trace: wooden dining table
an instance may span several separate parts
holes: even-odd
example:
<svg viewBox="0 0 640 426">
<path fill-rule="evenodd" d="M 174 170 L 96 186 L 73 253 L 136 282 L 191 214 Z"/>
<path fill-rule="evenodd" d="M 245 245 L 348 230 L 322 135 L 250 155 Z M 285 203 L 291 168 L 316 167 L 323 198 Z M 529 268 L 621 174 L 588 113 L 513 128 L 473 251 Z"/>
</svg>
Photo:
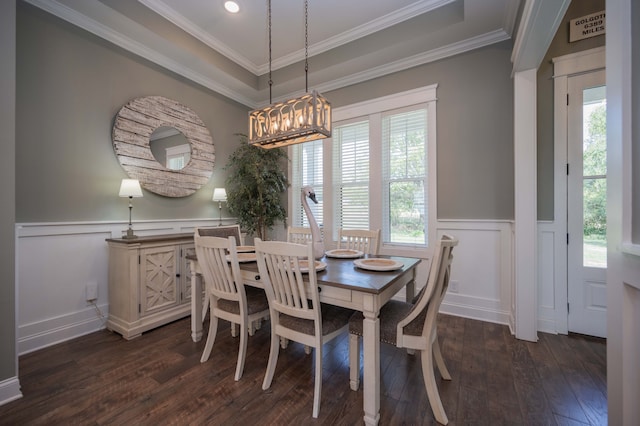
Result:
<svg viewBox="0 0 640 426">
<path fill-rule="evenodd" d="M 406 288 L 406 300 L 410 302 L 414 298 L 416 270 L 421 260 L 416 258 L 388 256 L 372 256 L 366 255 L 362 257 L 382 257 L 400 262 L 404 265 L 397 270 L 387 271 L 374 271 L 362 269 L 355 266 L 354 259 L 323 257 L 320 261 L 326 263 L 326 269 L 317 272 L 318 289 L 321 302 L 360 311 L 364 314 L 363 329 L 363 391 L 364 421 L 366 425 L 377 425 L 379 420 L 380 398 L 380 327 L 379 314 L 381 307 L 403 288 Z M 193 342 L 201 340 L 203 319 L 202 280 L 196 255 L 186 257 L 191 263 L 192 292 L 191 305 L 191 327 Z M 264 288 L 258 271 L 257 262 L 240 262 L 242 278 L 245 285 Z M 351 383 L 352 390 L 358 385 Z"/>
</svg>

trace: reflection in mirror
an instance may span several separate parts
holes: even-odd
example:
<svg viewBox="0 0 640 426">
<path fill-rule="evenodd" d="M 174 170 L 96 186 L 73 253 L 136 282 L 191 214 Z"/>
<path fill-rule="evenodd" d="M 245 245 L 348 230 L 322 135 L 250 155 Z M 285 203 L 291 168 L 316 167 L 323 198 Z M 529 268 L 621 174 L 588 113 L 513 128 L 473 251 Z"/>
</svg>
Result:
<svg viewBox="0 0 640 426">
<path fill-rule="evenodd" d="M 186 138 L 180 131 L 172 127 L 163 126 L 154 130 L 150 137 L 149 145 L 154 158 L 161 164 L 167 168 L 173 170 L 181 170 L 187 165 L 190 159 L 191 151 L 191 147 Z"/>
</svg>

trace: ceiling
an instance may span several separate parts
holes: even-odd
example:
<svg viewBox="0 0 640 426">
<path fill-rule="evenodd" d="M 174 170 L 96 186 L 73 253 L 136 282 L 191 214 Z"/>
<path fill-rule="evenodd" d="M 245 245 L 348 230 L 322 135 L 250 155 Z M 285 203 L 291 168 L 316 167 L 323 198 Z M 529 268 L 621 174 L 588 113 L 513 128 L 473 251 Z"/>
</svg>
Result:
<svg viewBox="0 0 640 426">
<path fill-rule="evenodd" d="M 239 0 L 240 12 L 234 15 L 225 11 L 221 0 L 25 0 L 30 3 L 185 77 L 250 107 L 261 106 L 269 101 L 267 5 L 266 0 Z M 309 0 L 308 19 L 309 87 L 324 92 L 433 61 L 512 38 L 522 0 Z M 304 0 L 272 0 L 272 60 L 274 101 L 304 92 Z"/>
</svg>

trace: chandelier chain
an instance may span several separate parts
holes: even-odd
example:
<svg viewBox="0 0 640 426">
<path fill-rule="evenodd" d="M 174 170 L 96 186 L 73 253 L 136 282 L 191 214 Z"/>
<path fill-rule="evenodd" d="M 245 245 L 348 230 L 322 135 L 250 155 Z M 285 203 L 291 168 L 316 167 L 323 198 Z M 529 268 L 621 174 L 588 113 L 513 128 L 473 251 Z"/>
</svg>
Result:
<svg viewBox="0 0 640 426">
<path fill-rule="evenodd" d="M 305 5 L 305 92 L 308 92 L 308 0 L 305 0 L 304 7 Z"/>
<path fill-rule="evenodd" d="M 271 8 L 271 0 L 268 0 L 268 26 L 269 60 L 269 82 L 268 80 L 269 88 L 269 103 L 272 104 L 272 87 L 273 83 L 272 78 L 272 31 Z"/>
</svg>

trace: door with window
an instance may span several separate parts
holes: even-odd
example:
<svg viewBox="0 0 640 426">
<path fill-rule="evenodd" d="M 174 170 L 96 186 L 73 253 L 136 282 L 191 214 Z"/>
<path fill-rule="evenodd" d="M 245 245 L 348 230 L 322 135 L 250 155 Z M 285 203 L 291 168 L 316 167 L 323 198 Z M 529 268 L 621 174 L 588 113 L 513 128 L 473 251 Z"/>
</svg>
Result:
<svg viewBox="0 0 640 426">
<path fill-rule="evenodd" d="M 606 270 L 607 266 L 606 225 L 606 184 L 607 180 L 606 161 L 606 100 L 605 71 L 601 70 L 568 78 L 569 99 L 568 114 L 567 218 L 568 234 L 567 238 L 568 286 L 568 331 L 600 337 L 606 337 Z"/>
</svg>

